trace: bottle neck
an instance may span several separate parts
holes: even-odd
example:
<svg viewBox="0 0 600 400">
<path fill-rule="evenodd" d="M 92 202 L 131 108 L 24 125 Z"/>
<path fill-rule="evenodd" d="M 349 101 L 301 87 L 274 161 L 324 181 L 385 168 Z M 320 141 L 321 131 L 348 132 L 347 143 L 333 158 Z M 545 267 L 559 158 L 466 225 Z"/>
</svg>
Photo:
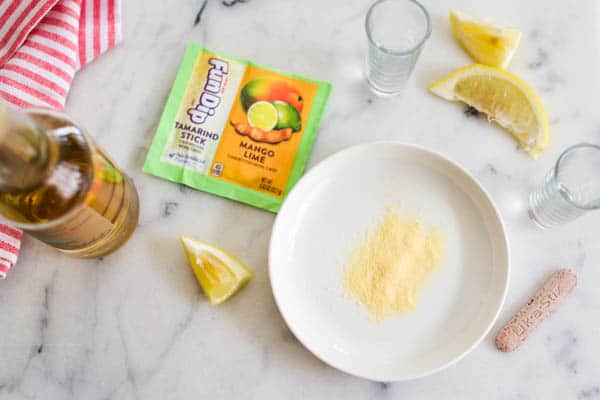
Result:
<svg viewBox="0 0 600 400">
<path fill-rule="evenodd" d="M 24 190 L 36 186 L 44 177 L 45 168 L 48 162 L 48 139 L 44 131 L 29 118 L 26 113 L 10 109 L 6 105 L 0 104 L 0 192 L 11 192 Z"/>
</svg>

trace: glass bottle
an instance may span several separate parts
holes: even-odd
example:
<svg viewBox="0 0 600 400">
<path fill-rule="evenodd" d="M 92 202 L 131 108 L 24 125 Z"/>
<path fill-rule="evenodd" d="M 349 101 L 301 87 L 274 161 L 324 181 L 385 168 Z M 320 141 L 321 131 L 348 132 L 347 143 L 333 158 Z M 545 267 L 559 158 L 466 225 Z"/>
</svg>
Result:
<svg viewBox="0 0 600 400">
<path fill-rule="evenodd" d="M 125 243 L 137 226 L 139 212 L 138 195 L 132 182 L 80 127 L 62 113 L 43 109 L 13 110 L 0 103 L 0 217 L 4 223 L 20 228 L 45 243 L 73 256 L 83 258 L 98 258 L 115 250 Z"/>
</svg>

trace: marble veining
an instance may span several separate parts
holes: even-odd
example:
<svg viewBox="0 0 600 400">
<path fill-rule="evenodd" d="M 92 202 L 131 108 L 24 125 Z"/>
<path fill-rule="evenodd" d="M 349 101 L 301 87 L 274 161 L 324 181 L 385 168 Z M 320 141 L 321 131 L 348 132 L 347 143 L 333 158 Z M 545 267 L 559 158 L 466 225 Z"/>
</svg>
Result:
<svg viewBox="0 0 600 400">
<path fill-rule="evenodd" d="M 526 217 L 527 193 L 540 184 L 562 150 L 578 141 L 600 142 L 597 89 L 600 85 L 600 6 L 596 0 L 580 0 L 575 8 L 561 0 L 482 2 L 463 0 L 456 2 L 423 0 L 432 17 L 433 31 L 403 96 L 382 100 L 369 92 L 363 76 L 365 46 L 363 18 L 369 3 L 362 0 L 306 1 L 182 0 L 175 2 L 131 0 L 124 2 L 124 42 L 77 74 L 66 108 L 133 178 L 142 200 L 139 230 L 121 251 L 100 260 L 72 260 L 26 237 L 21 259 L 6 281 L 0 282 L 0 400 L 251 399 L 515 399 L 600 400 L 600 294 L 599 212 L 548 232 L 537 229 Z M 267 252 L 274 215 L 144 174 L 141 168 L 187 42 L 193 42 L 261 64 L 332 82 L 333 90 L 309 164 L 309 168 L 332 153 L 354 144 L 382 140 L 402 141 L 426 146 L 456 161 L 476 177 L 494 199 L 504 219 L 510 243 L 512 271 L 508 299 L 491 333 L 471 354 L 452 367 L 433 376 L 410 382 L 371 382 L 343 374 L 316 359 L 293 337 L 277 310 L 269 286 Z M 510 68 L 539 92 L 551 123 L 551 145 L 536 162 L 517 149 L 512 139 L 473 110 L 432 96 L 426 86 L 455 69 L 472 62 L 452 38 L 447 18 L 450 7 L 521 29 L 525 33 Z M 181 249 L 177 235 L 187 234 L 221 245 L 248 263 L 255 276 L 241 293 L 220 307 L 211 307 L 203 297 Z M 494 334 L 528 299 L 555 269 L 568 266 L 578 271 L 579 286 L 567 300 L 515 353 L 503 354 L 494 348 Z"/>
<path fill-rule="evenodd" d="M 196 15 L 196 17 L 194 21 L 194 26 L 198 25 L 200 23 L 202 16 L 208 2 L 208 0 L 204 0 L 199 10 Z"/>
</svg>

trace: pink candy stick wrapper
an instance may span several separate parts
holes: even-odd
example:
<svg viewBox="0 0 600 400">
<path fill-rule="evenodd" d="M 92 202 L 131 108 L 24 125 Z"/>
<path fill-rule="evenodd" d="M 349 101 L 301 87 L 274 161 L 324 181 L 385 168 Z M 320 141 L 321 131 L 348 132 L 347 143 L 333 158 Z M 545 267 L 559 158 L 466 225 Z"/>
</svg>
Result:
<svg viewBox="0 0 600 400">
<path fill-rule="evenodd" d="M 75 74 L 79 69 L 113 46 L 121 40 L 121 0 L 0 0 L 0 97 L 17 107 L 44 107 L 62 110 Z M 16 263 L 20 248 L 22 234 L 19 230 L 0 224 L 0 279 L 4 279 L 7 273 Z"/>
<path fill-rule="evenodd" d="M 561 269 L 553 274 L 546 282 L 536 293 L 500 331 L 496 337 L 496 345 L 499 350 L 506 352 L 514 351 L 518 347 L 526 340 L 530 333 L 542 323 L 574 289 L 577 283 L 577 278 L 575 272 L 569 269 Z"/>
</svg>

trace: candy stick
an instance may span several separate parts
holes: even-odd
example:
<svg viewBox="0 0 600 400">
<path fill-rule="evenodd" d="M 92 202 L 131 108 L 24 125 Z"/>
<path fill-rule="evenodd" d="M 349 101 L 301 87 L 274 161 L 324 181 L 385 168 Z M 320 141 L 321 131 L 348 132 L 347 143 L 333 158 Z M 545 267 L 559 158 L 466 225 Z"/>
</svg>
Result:
<svg viewBox="0 0 600 400">
<path fill-rule="evenodd" d="M 496 345 L 498 349 L 504 352 L 514 351 L 519 345 L 525 341 L 529 334 L 555 310 L 562 300 L 570 294 L 577 284 L 577 280 L 575 272 L 569 269 L 561 269 L 553 274 L 544 285 L 527 303 L 500 331 L 496 337 Z"/>
</svg>

